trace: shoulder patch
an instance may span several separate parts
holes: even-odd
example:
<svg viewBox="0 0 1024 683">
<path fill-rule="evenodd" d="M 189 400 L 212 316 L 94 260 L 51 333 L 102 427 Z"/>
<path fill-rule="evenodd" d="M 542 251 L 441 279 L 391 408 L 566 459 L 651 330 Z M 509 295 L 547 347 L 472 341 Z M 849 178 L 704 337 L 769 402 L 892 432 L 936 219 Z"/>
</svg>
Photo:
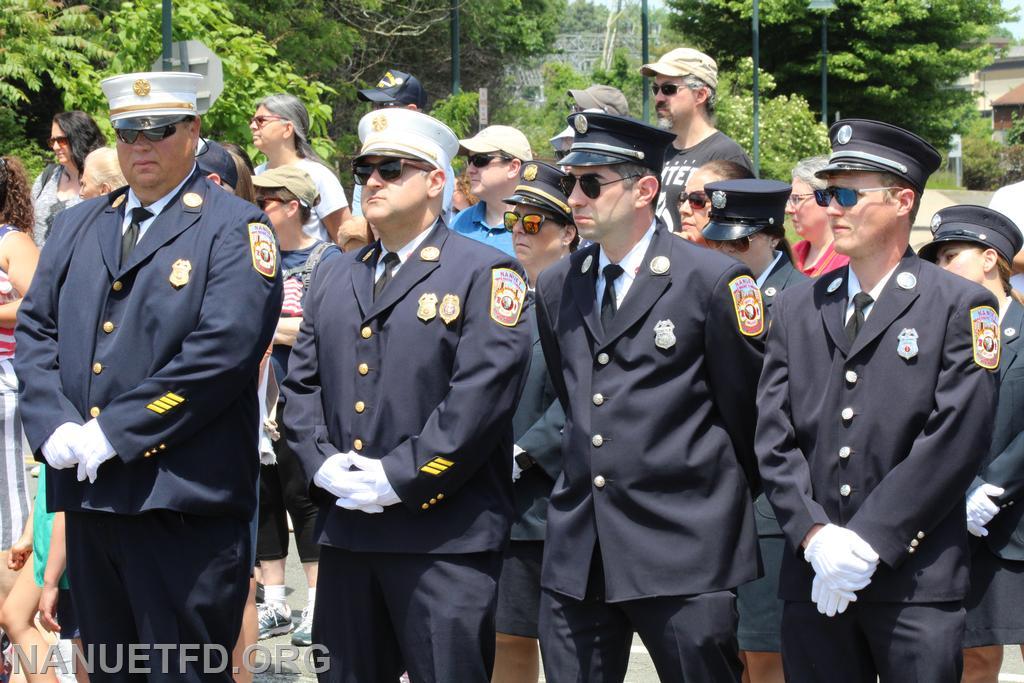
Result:
<svg viewBox="0 0 1024 683">
<path fill-rule="evenodd" d="M 971 319 L 973 343 L 973 359 L 976 364 L 988 370 L 998 370 L 1000 355 L 1000 326 L 998 314 L 991 306 L 973 307 L 970 313 Z"/>
<path fill-rule="evenodd" d="M 248 229 L 253 266 L 256 271 L 269 278 L 273 278 L 276 274 L 277 267 L 276 258 L 276 251 L 274 235 L 269 227 L 261 223 L 248 223 Z"/>
<path fill-rule="evenodd" d="M 752 277 L 745 275 L 732 280 L 729 285 L 740 332 L 746 336 L 758 336 L 763 332 L 765 327 L 762 298 L 760 290 Z"/>
<path fill-rule="evenodd" d="M 527 287 L 525 280 L 514 270 L 506 268 L 497 268 L 492 270 L 492 282 L 490 316 L 496 322 L 504 326 L 513 327 L 518 323 L 526 297 Z"/>
</svg>

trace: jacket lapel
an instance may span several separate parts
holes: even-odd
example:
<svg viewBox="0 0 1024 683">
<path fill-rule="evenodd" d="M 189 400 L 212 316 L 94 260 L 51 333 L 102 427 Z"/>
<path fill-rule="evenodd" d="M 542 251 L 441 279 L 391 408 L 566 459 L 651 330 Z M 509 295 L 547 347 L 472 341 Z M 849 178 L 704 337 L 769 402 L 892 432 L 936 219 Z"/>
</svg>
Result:
<svg viewBox="0 0 1024 683">
<path fill-rule="evenodd" d="M 380 299 L 373 301 L 365 315 L 366 322 L 376 317 L 404 298 L 411 288 L 426 277 L 439 266 L 439 256 L 429 259 L 422 258 L 427 247 L 434 247 L 441 253 L 449 228 L 439 219 L 415 252 L 409 255 L 393 279 L 381 293 Z M 372 299 L 372 283 L 369 291 Z M 374 272 L 377 266 L 374 259 Z"/>
<path fill-rule="evenodd" d="M 836 347 L 846 356 L 850 356 L 850 343 L 845 331 L 845 314 L 847 307 L 847 292 L 848 266 L 844 266 L 825 275 L 814 285 L 820 296 L 824 297 L 824 303 L 820 306 L 823 325 Z"/>
<path fill-rule="evenodd" d="M 103 221 L 94 231 L 98 240 L 103 260 L 112 278 L 116 278 L 120 271 L 120 258 L 122 227 L 124 215 L 123 206 L 127 198 L 128 188 L 126 187 L 110 195 L 110 202 L 104 212 Z"/>
<path fill-rule="evenodd" d="M 123 273 L 131 270 L 144 261 L 156 251 L 198 221 L 202 212 L 206 193 L 209 187 L 197 172 L 153 221 L 130 254 L 127 263 L 119 270 Z M 197 205 L 189 206 L 181 200 L 187 194 L 199 200 L 189 203 Z M 120 246 L 118 239 L 118 259 Z"/>
<path fill-rule="evenodd" d="M 671 282 L 670 270 L 666 268 L 663 273 L 655 273 L 650 265 L 656 257 L 663 257 L 670 264 L 671 240 L 678 238 L 668 234 L 664 228 L 660 227 L 655 231 L 650 244 L 637 272 L 634 280 L 613 319 L 610 326 L 601 339 L 600 348 L 608 346 L 624 333 L 644 316 L 665 291 Z"/>
<path fill-rule="evenodd" d="M 878 301 L 873 305 L 863 327 L 857 336 L 850 350 L 851 358 L 882 334 L 911 304 L 918 296 L 918 273 L 920 269 L 920 261 L 909 248 L 883 289 Z M 907 274 L 913 275 L 913 286 L 904 286 L 908 283 L 900 281 L 908 279 Z"/>
<path fill-rule="evenodd" d="M 1009 307 L 1001 322 L 1001 339 L 1002 343 L 1000 365 L 1000 378 L 1012 364 L 1018 352 L 1019 341 L 1024 323 L 1024 307 L 1012 298 Z"/>
<path fill-rule="evenodd" d="M 373 303 L 373 296 L 374 278 L 377 261 L 381 252 L 380 242 L 378 241 L 365 248 L 358 258 L 358 262 L 350 269 L 353 293 L 359 307 L 361 316 L 365 317 Z"/>
<path fill-rule="evenodd" d="M 598 267 L 598 260 L 599 248 L 597 244 L 591 244 L 572 257 L 568 278 L 571 284 L 571 291 L 573 300 L 583 319 L 592 339 L 597 343 L 604 336 L 596 303 L 596 274 Z"/>
</svg>

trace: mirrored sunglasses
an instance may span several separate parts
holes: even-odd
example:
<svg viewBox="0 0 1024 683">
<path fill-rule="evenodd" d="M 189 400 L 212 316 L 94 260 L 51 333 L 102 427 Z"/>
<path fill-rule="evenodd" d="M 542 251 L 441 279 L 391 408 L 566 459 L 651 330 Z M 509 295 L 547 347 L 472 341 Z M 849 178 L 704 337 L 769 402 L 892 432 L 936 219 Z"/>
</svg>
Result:
<svg viewBox="0 0 1024 683">
<path fill-rule="evenodd" d="M 840 207 L 848 208 L 856 205 L 862 195 L 871 192 L 882 191 L 901 188 L 891 186 L 859 189 L 830 186 L 820 190 L 814 190 L 815 201 L 819 206 L 828 207 L 834 197 Z"/>
<path fill-rule="evenodd" d="M 505 229 L 512 232 L 516 224 L 521 221 L 523 225 L 524 232 L 533 235 L 538 234 L 546 220 L 545 216 L 538 214 L 526 214 L 521 216 L 513 211 L 506 211 L 503 216 Z"/>
</svg>

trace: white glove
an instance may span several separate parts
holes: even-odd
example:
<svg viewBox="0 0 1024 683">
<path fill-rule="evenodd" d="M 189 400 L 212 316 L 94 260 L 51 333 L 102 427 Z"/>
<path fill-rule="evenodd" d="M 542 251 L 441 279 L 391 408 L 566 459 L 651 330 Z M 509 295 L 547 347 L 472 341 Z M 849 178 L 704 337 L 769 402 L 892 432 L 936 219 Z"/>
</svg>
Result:
<svg viewBox="0 0 1024 683">
<path fill-rule="evenodd" d="M 828 588 L 819 576 L 815 575 L 812 582 L 811 600 L 816 603 L 819 613 L 832 617 L 845 611 L 850 603 L 856 601 L 856 594 L 852 591 Z"/>
<path fill-rule="evenodd" d="M 78 461 L 78 454 L 72 450 L 72 444 L 77 441 L 82 425 L 71 422 L 66 422 L 57 427 L 44 443 L 41 449 L 44 457 L 48 464 L 57 469 L 64 469 L 74 466 Z"/>
<path fill-rule="evenodd" d="M 77 477 L 80 482 L 88 478 L 91 484 L 95 482 L 99 466 L 117 454 L 103 432 L 95 417 L 83 426 L 76 443 L 72 447 L 79 455 Z"/>
<path fill-rule="evenodd" d="M 515 482 L 521 477 L 523 471 L 516 460 L 516 456 L 526 451 L 517 445 L 514 445 L 512 464 L 512 481 Z"/>
<path fill-rule="evenodd" d="M 854 532 L 833 524 L 827 524 L 812 537 L 805 550 L 805 558 L 811 563 L 816 575 L 821 578 L 827 588 L 853 592 L 866 587 L 878 565 L 879 555 Z"/>
<path fill-rule="evenodd" d="M 361 491 L 357 490 L 344 497 L 346 503 L 352 502 L 358 504 L 349 509 L 360 509 L 366 512 L 382 512 L 383 508 L 402 502 L 387 478 L 381 460 L 368 458 L 354 453 L 350 455 L 352 465 L 358 468 L 359 472 L 351 472 L 354 488 L 359 485 L 369 485 L 372 490 L 372 500 Z M 338 504 L 347 508 L 339 498 Z"/>
<path fill-rule="evenodd" d="M 975 536 L 983 537 L 988 535 L 988 531 L 985 527 L 1001 510 L 990 498 L 1004 494 L 1004 489 L 994 485 L 986 483 L 978 486 L 968 492 L 966 503 L 966 515 L 968 531 Z"/>
<path fill-rule="evenodd" d="M 318 469 L 313 478 L 313 484 L 337 496 L 341 495 L 339 486 L 349 471 L 351 464 L 349 453 L 336 453 L 328 458 Z"/>
</svg>

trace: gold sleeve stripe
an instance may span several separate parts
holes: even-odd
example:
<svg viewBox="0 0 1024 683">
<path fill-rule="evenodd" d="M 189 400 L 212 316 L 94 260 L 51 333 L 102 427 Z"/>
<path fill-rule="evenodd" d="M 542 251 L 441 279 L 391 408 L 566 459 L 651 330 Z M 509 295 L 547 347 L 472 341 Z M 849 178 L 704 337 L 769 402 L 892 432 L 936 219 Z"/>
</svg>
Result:
<svg viewBox="0 0 1024 683">
<path fill-rule="evenodd" d="M 444 467 L 449 467 L 455 464 L 454 462 L 440 457 L 436 457 L 433 462 L 446 466 Z"/>
<path fill-rule="evenodd" d="M 433 465 L 429 463 L 420 468 L 423 472 L 435 475 L 438 475 L 444 472 L 444 469 L 440 469 Z"/>
<path fill-rule="evenodd" d="M 172 392 L 167 392 L 163 398 L 173 401 L 176 403 L 180 403 L 185 401 L 184 398 Z"/>
<path fill-rule="evenodd" d="M 166 409 L 161 407 L 154 403 L 147 404 L 147 408 L 154 412 L 158 414 L 162 414 L 166 412 Z"/>
</svg>

